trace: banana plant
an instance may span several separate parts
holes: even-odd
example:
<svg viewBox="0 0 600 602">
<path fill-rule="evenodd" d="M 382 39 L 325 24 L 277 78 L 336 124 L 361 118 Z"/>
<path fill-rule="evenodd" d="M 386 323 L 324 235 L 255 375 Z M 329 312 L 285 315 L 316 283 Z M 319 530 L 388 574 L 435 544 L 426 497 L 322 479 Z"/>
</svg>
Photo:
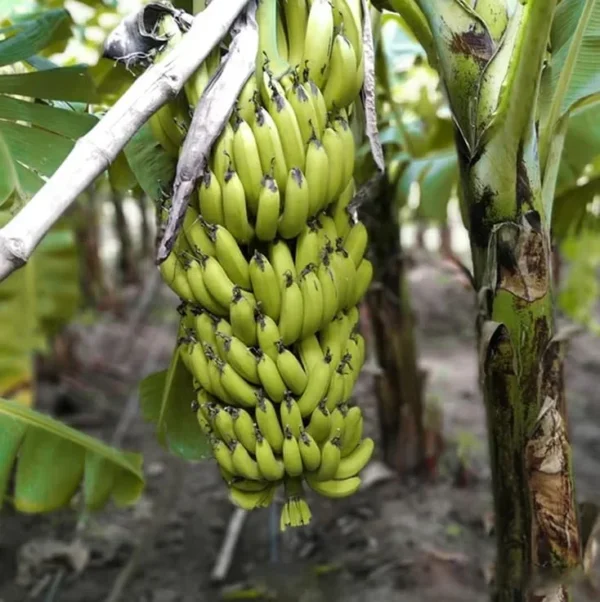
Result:
<svg viewBox="0 0 600 602">
<path fill-rule="evenodd" d="M 391 7 L 397 10 L 429 51 L 431 61 L 437 66 L 454 120 L 463 214 L 469 231 L 479 307 L 478 324 L 480 371 L 487 411 L 498 546 L 494 600 L 568 600 L 567 576 L 580 565 L 582 545 L 577 518 L 563 376 L 563 340 L 556 331 L 550 257 L 550 237 L 556 187 L 571 114 L 595 99 L 600 91 L 594 47 L 600 31 L 600 4 L 592 0 L 517 0 L 468 2 L 464 0 L 391 0 Z"/>
<path fill-rule="evenodd" d="M 0 284 L 0 329 L 2 333 L 0 359 L 0 496 L 5 497 L 13 469 L 16 465 L 12 502 L 22 512 L 47 512 L 69 504 L 81 485 L 85 504 L 90 510 L 102 506 L 111 496 L 119 503 L 132 503 L 139 496 L 143 483 L 140 456 L 110 448 L 29 408 L 34 398 L 34 353 L 45 350 L 49 339 L 71 320 L 80 304 L 79 263 L 72 216 L 65 216 L 51 229 L 26 266 Z M 67 10 L 55 9 L 3 20 L 0 32 L 4 38 L 0 43 L 0 223 L 4 224 L 40 188 L 72 149 L 75 142 L 98 121 L 86 108 L 91 104 L 110 103 L 129 83 L 122 70 L 102 61 L 93 67 L 83 66 L 60 67 L 46 58 L 51 54 L 63 50 L 71 36 L 72 22 Z"/>
</svg>

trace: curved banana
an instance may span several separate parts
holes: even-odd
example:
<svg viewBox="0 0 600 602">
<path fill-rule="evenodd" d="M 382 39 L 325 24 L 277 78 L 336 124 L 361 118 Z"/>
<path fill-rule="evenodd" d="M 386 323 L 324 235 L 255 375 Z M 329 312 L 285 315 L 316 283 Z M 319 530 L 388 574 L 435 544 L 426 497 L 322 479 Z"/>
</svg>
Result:
<svg viewBox="0 0 600 602">
<path fill-rule="evenodd" d="M 354 179 L 351 179 L 346 187 L 339 196 L 338 200 L 333 204 L 332 216 L 335 223 L 337 233 L 339 237 L 344 238 L 350 229 L 351 225 L 351 217 L 347 209 L 354 196 L 356 189 Z"/>
<path fill-rule="evenodd" d="M 324 398 L 328 390 L 331 378 L 330 361 L 330 356 L 326 356 L 314 366 L 308 377 L 308 382 L 304 391 L 297 401 L 297 405 L 300 411 L 302 417 L 310 416 Z"/>
<path fill-rule="evenodd" d="M 321 461 L 321 452 L 314 438 L 304 430 L 300 433 L 299 444 L 300 452 L 303 464 L 306 471 L 311 472 L 315 471 L 319 468 Z"/>
<path fill-rule="evenodd" d="M 249 265 L 236 240 L 232 234 L 224 227 L 219 225 L 209 226 L 209 235 L 214 243 L 215 253 L 216 257 L 227 274 L 233 283 L 248 291 L 252 289 L 249 272 Z"/>
<path fill-rule="evenodd" d="M 189 205 L 185 213 L 184 220 L 182 227 L 185 237 L 191 249 L 202 254 L 215 256 L 216 252 L 215 246 L 213 242 L 210 238 L 205 228 L 206 222 L 201 218 L 195 208 Z"/>
<path fill-rule="evenodd" d="M 283 290 L 288 280 L 288 274 L 291 274 L 292 278 L 297 278 L 294 259 L 287 243 L 282 240 L 275 240 L 269 246 L 269 259 L 277 278 L 281 290 Z"/>
<path fill-rule="evenodd" d="M 297 77 L 287 93 L 286 97 L 295 114 L 301 133 L 304 147 L 314 135 L 315 131 L 318 126 L 316 111 L 311 98 L 304 86 L 300 82 Z"/>
<path fill-rule="evenodd" d="M 225 319 L 220 319 L 214 323 L 215 341 L 216 343 L 215 348 L 220 359 L 224 361 L 226 356 L 226 341 L 232 337 L 233 333 L 230 323 Z"/>
<path fill-rule="evenodd" d="M 272 403 L 263 396 L 259 395 L 258 402 L 255 412 L 256 420 L 261 433 L 267 440 L 275 453 L 281 453 L 283 444 L 284 437 L 282 429 L 280 425 L 277 413 Z"/>
<path fill-rule="evenodd" d="M 277 128 L 283 149 L 286 164 L 288 169 L 296 168 L 303 171 L 305 163 L 305 157 L 303 139 L 299 124 L 293 109 L 285 96 L 272 86 L 269 91 L 270 99 L 268 110 Z"/>
<path fill-rule="evenodd" d="M 212 295 L 207 286 L 202 263 L 192 259 L 188 264 L 186 275 L 188 284 L 195 300 L 201 307 L 218 316 L 224 316 L 228 313 L 226 307 L 220 304 L 214 296 Z"/>
<path fill-rule="evenodd" d="M 251 239 L 253 235 L 253 229 L 249 221 L 247 211 L 245 190 L 238 174 L 230 164 L 225 173 L 222 186 L 223 214 L 226 227 L 239 243 L 248 243 Z"/>
<path fill-rule="evenodd" d="M 277 344 L 281 337 L 277 324 L 272 318 L 257 311 L 255 314 L 255 319 L 257 327 L 257 339 L 260 350 L 274 361 L 276 362 L 278 354 L 278 349 Z"/>
<path fill-rule="evenodd" d="M 362 260 L 366 251 L 368 242 L 368 233 L 366 227 L 363 222 L 357 220 L 351 227 L 344 239 L 343 244 L 345 249 L 352 259 L 357 269 Z"/>
<path fill-rule="evenodd" d="M 250 455 L 244 446 L 236 440 L 231 441 L 232 451 L 232 460 L 235 471 L 235 473 L 249 480 L 262 480 L 263 476 L 260 471 L 257 463 Z"/>
<path fill-rule="evenodd" d="M 243 491 L 234 486 L 230 487 L 229 492 L 230 501 L 235 505 L 247 511 L 251 511 L 257 508 L 266 508 L 272 503 L 276 489 L 275 485 L 271 485 L 260 491 Z"/>
<path fill-rule="evenodd" d="M 230 321 L 233 334 L 241 340 L 246 345 L 250 347 L 256 345 L 257 341 L 257 337 L 256 324 L 254 314 L 256 307 L 256 302 L 253 294 L 243 291 L 238 287 L 234 287 L 230 305 Z"/>
<path fill-rule="evenodd" d="M 283 401 L 287 388 L 280 374 L 275 361 L 267 354 L 259 350 L 259 356 L 257 370 L 260 380 L 262 386 L 269 399 L 275 402 L 279 403 Z"/>
<path fill-rule="evenodd" d="M 344 168 L 341 189 L 343 190 L 346 188 L 353 177 L 356 151 L 354 136 L 349 123 L 342 115 L 337 115 L 333 120 L 333 127 L 340 137 L 344 151 L 342 164 Z"/>
<path fill-rule="evenodd" d="M 209 438 L 209 442 L 212 448 L 213 455 L 219 466 L 226 471 L 233 474 L 236 473 L 233 463 L 231 450 L 227 444 L 216 436 L 212 435 Z"/>
<path fill-rule="evenodd" d="M 275 457 L 273 450 L 267 439 L 262 434 L 258 428 L 256 430 L 256 449 L 255 456 L 260 472 L 267 481 L 279 481 L 284 477 L 285 471 L 284 465 L 282 461 Z"/>
<path fill-rule="evenodd" d="M 344 386 L 345 364 L 340 363 L 331 376 L 329 387 L 327 393 L 327 408 L 330 412 L 334 412 L 337 406 L 342 403 L 342 401 L 344 394 Z"/>
<path fill-rule="evenodd" d="M 287 0 L 284 3 L 285 18 L 287 26 L 288 52 L 288 62 L 295 68 L 300 66 L 303 57 L 307 23 L 308 17 L 308 9 L 306 0 Z"/>
<path fill-rule="evenodd" d="M 319 343 L 319 341 L 316 335 L 311 335 L 300 340 L 295 344 L 295 348 L 301 360 L 304 369 L 309 376 L 309 380 L 314 367 L 318 362 L 322 362 L 324 358 L 324 354 Z"/>
<path fill-rule="evenodd" d="M 296 438 L 298 438 L 303 428 L 302 416 L 299 409 L 298 404 L 288 390 L 283 402 L 280 406 L 280 421 L 283 426 L 289 428 L 292 434 Z"/>
<path fill-rule="evenodd" d="M 364 423 L 364 419 L 361 411 L 359 407 L 355 406 L 349 409 L 344 419 L 344 434 L 342 440 L 341 455 L 342 459 L 349 455 L 356 449 L 362 438 Z"/>
<path fill-rule="evenodd" d="M 296 241 L 296 247 L 294 264 L 296 272 L 299 274 L 309 265 L 317 266 L 320 262 L 320 244 L 321 240 L 320 231 L 320 224 L 318 220 L 310 219 L 303 227 Z"/>
<path fill-rule="evenodd" d="M 332 357 L 332 371 L 338 368 L 340 362 L 347 338 L 344 334 L 346 325 L 346 317 L 340 312 L 320 331 L 319 336 L 321 347 L 325 354 L 328 350 Z"/>
<path fill-rule="evenodd" d="M 342 25 L 344 32 L 351 44 L 357 58 L 362 57 L 363 53 L 362 28 L 363 28 L 360 15 L 361 12 L 360 1 L 356 7 L 358 13 L 344 0 L 333 0 L 334 14 L 334 21 L 337 26 Z"/>
<path fill-rule="evenodd" d="M 210 166 L 213 172 L 216 176 L 220 184 L 223 185 L 226 173 L 230 168 L 233 158 L 233 127 L 227 122 L 219 136 L 216 140 L 211 150 L 211 157 Z"/>
<path fill-rule="evenodd" d="M 281 311 L 278 325 L 282 340 L 284 345 L 290 345 L 299 339 L 302 331 L 304 310 L 302 292 L 296 280 L 292 277 L 291 273 L 287 272 L 285 287 L 282 293 Z"/>
<path fill-rule="evenodd" d="M 320 284 L 322 296 L 322 317 L 319 329 L 324 329 L 334 318 L 340 305 L 336 281 L 336 277 L 327 260 L 320 264 L 317 270 L 316 274 Z"/>
<path fill-rule="evenodd" d="M 309 215 L 310 203 L 310 194 L 308 182 L 299 168 L 293 167 L 289 172 L 286 187 L 283 210 L 279 220 L 278 229 L 279 234 L 284 238 L 295 238 L 301 231 L 304 226 Z"/>
<path fill-rule="evenodd" d="M 278 129 L 273 119 L 264 107 L 257 105 L 253 130 L 258 149 L 262 170 L 264 174 L 272 172 L 281 193 L 284 194 L 289 170 L 286 163 L 286 158 Z"/>
<path fill-rule="evenodd" d="M 224 388 L 230 396 L 234 405 L 240 405 L 250 408 L 257 406 L 257 401 L 258 389 L 251 385 L 240 376 L 229 364 L 222 362 L 221 371 L 221 382 Z"/>
<path fill-rule="evenodd" d="M 255 111 L 256 103 L 258 96 L 258 89 L 255 77 L 251 76 L 243 87 L 237 100 L 237 110 L 241 118 L 253 127 L 256 118 Z"/>
<path fill-rule="evenodd" d="M 301 338 L 307 337 L 317 332 L 321 326 L 323 315 L 323 296 L 320 281 L 316 274 L 316 270 L 314 264 L 309 264 L 301 273 L 299 280 L 299 286 L 302 294 L 303 304 L 303 313 L 301 333 Z"/>
<path fill-rule="evenodd" d="M 329 162 L 329 176 L 327 181 L 326 204 L 328 205 L 338 198 L 342 191 L 344 171 L 344 151 L 342 139 L 333 127 L 328 126 L 325 129 L 322 139 L 322 143 L 325 149 Z"/>
<path fill-rule="evenodd" d="M 345 479 L 356 475 L 364 468 L 371 458 L 374 450 L 374 441 L 370 438 L 366 438 L 346 457 L 341 459 L 337 470 L 334 477 L 336 479 Z"/>
<path fill-rule="evenodd" d="M 216 258 L 208 256 L 201 256 L 200 261 L 201 270 L 204 282 L 208 291 L 219 305 L 225 307 L 229 307 L 233 294 L 234 284 L 228 276 L 224 269 Z"/>
<path fill-rule="evenodd" d="M 331 418 L 331 426 L 330 437 L 334 437 L 337 433 L 340 439 L 340 454 L 341 452 L 341 442 L 345 432 L 345 419 L 348 412 L 347 405 L 341 404 L 336 408 L 330 412 Z"/>
<path fill-rule="evenodd" d="M 251 284 L 256 300 L 260 307 L 261 311 L 275 321 L 279 320 L 281 308 L 281 288 L 275 270 L 265 255 L 256 250 L 251 259 L 249 265 L 249 273 Z"/>
<path fill-rule="evenodd" d="M 259 196 L 256 216 L 255 231 L 257 238 L 262 241 L 271 241 L 276 237 L 278 228 L 278 223 L 281 205 L 281 198 L 278 186 L 276 180 L 267 173 L 262 180 Z"/>
<path fill-rule="evenodd" d="M 221 185 L 214 172 L 207 168 L 204 171 L 198 182 L 198 199 L 199 213 L 207 223 L 224 225 L 224 220 L 222 194 Z"/>
<path fill-rule="evenodd" d="M 209 360 L 208 365 L 208 374 L 210 381 L 212 393 L 219 400 L 229 404 L 233 402 L 231 395 L 225 389 L 221 381 L 221 370 L 223 363 L 216 354 L 216 352 L 209 346 L 205 344 L 204 348 L 207 359 Z"/>
<path fill-rule="evenodd" d="M 347 497 L 354 494 L 359 488 L 362 480 L 358 477 L 352 477 L 342 480 L 336 480 L 320 481 L 311 475 L 307 475 L 306 478 L 308 485 L 317 493 L 325 497 L 336 499 Z"/>
<path fill-rule="evenodd" d="M 195 298 L 188 282 L 186 271 L 179 261 L 175 253 L 171 252 L 163 262 L 159 266 L 159 270 L 164 281 L 171 289 L 176 294 L 182 299 L 189 302 L 194 302 Z"/>
<path fill-rule="evenodd" d="M 303 464 L 297 439 L 293 435 L 290 428 L 286 426 L 284 432 L 284 438 L 282 450 L 282 454 L 285 471 L 290 477 L 297 477 L 303 474 Z"/>
<path fill-rule="evenodd" d="M 328 0 L 314 0 L 310 8 L 307 22 L 302 63 L 302 67 L 305 71 L 305 79 L 312 79 L 316 85 L 321 87 L 325 81 L 330 58 L 334 23 L 332 7 Z"/>
<path fill-rule="evenodd" d="M 318 443 L 325 441 L 329 436 L 331 429 L 331 417 L 329 412 L 327 409 L 325 401 L 321 401 L 311 415 L 309 423 L 306 429 L 307 433 L 311 435 Z"/>
<path fill-rule="evenodd" d="M 327 108 L 321 89 L 311 80 L 306 81 L 306 88 L 312 99 L 318 124 L 314 124 L 316 129 L 318 137 L 321 138 L 327 124 Z"/>
<path fill-rule="evenodd" d="M 263 175 L 258 146 L 251 127 L 248 123 L 239 118 L 234 125 L 233 148 L 233 157 L 235 165 L 235 169 L 243 185 L 248 205 L 252 213 L 256 215 L 258 208 L 258 200 L 261 188 L 261 182 Z"/>
<path fill-rule="evenodd" d="M 189 347 L 191 347 L 189 355 L 189 369 L 193 376 L 199 383 L 202 388 L 211 393 L 211 384 L 208 375 L 208 361 L 201 344 L 195 343 Z"/>
<path fill-rule="evenodd" d="M 356 79 L 358 75 L 358 61 L 351 43 L 343 34 L 339 33 L 334 37 L 333 42 L 329 72 L 327 81 L 323 90 L 326 105 L 328 110 L 346 108 L 355 98 Z"/>
<path fill-rule="evenodd" d="M 233 423 L 233 418 L 231 414 L 228 410 L 228 408 L 216 408 L 213 422 L 215 430 L 226 443 L 230 443 L 235 440 L 236 440 Z"/>
<path fill-rule="evenodd" d="M 329 178 L 329 159 L 324 146 L 320 140 L 314 135 L 309 138 L 306 154 L 306 160 L 305 175 L 310 193 L 310 197 L 309 216 L 315 216 L 327 203 L 327 190 Z"/>
<path fill-rule="evenodd" d="M 341 459 L 341 455 L 340 448 L 341 444 L 340 437 L 336 434 L 325 442 L 321 449 L 321 462 L 319 468 L 315 474 L 314 472 L 314 479 L 317 481 L 326 481 L 333 479 L 339 467 Z"/>
<path fill-rule="evenodd" d="M 224 342 L 224 359 L 246 380 L 253 384 L 260 385 L 260 381 L 257 368 L 257 358 L 250 348 L 243 343 L 239 338 L 232 336 L 226 338 Z"/>
<path fill-rule="evenodd" d="M 356 305 L 360 302 L 367 292 L 371 283 L 373 276 L 373 265 L 369 259 L 364 258 L 359 264 L 356 270 L 356 283 L 353 291 L 350 297 L 349 302 L 350 305 Z"/>
<path fill-rule="evenodd" d="M 247 479 L 237 476 L 233 476 L 233 478 L 226 480 L 227 483 L 230 488 L 243 492 L 247 492 L 254 493 L 259 492 L 266 493 L 273 486 L 266 480 L 259 480 L 261 481 Z"/>
<path fill-rule="evenodd" d="M 250 454 L 255 454 L 257 440 L 255 432 L 255 425 L 248 411 L 242 408 L 232 408 L 233 425 L 235 437 L 247 450 Z"/>
<path fill-rule="evenodd" d="M 276 364 L 280 374 L 287 387 L 296 395 L 302 395 L 308 383 L 308 379 L 307 375 L 299 361 L 293 353 L 286 348 L 282 341 L 278 345 L 278 355 Z"/>
</svg>

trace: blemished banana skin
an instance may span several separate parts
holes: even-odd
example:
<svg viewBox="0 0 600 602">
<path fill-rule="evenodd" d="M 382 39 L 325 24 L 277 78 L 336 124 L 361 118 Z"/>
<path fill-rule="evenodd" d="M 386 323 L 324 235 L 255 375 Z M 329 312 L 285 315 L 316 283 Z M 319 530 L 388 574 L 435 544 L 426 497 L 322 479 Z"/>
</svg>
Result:
<svg viewBox="0 0 600 602">
<path fill-rule="evenodd" d="M 373 278 L 373 265 L 369 259 L 367 229 L 349 208 L 357 188 L 354 180 L 356 104 L 363 80 L 362 10 L 360 0 L 260 0 L 257 11 L 260 45 L 255 75 L 243 86 L 233 113 L 213 145 L 172 253 L 160 267 L 164 281 L 181 300 L 178 338 L 175 353 L 194 384 L 193 423 L 207 439 L 233 504 L 247 510 L 268 507 L 281 487 L 285 495 L 279 523 L 282 530 L 308 524 L 312 518 L 304 487 L 334 500 L 354 494 L 361 485 L 360 473 L 371 459 L 376 444 L 364 434 L 364 417 L 351 395 L 365 358 L 365 341 L 359 331 L 358 307 Z M 220 62 L 211 54 L 185 88 L 191 111 L 195 106 Z M 152 124 L 154 135 L 173 155 L 181 142 L 157 117 Z"/>
</svg>

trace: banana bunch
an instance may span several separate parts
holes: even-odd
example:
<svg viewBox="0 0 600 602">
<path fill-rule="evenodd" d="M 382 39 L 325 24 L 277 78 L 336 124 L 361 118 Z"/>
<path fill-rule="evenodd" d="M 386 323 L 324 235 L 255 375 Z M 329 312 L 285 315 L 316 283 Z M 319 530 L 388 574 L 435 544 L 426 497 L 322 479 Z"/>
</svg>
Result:
<svg viewBox="0 0 600 602">
<path fill-rule="evenodd" d="M 307 524 L 312 517 L 304 493 L 304 483 L 322 496 L 341 498 L 355 493 L 360 485 L 359 475 L 374 451 L 373 439 L 363 437 L 363 414 L 351 401 L 352 391 L 365 358 L 365 340 L 359 332 L 359 303 L 372 280 L 373 266 L 365 256 L 368 241 L 365 225 L 351 216 L 348 207 L 355 193 L 354 168 L 355 142 L 350 123 L 363 78 L 361 1 L 355 0 L 260 0 L 257 15 L 260 44 L 256 72 L 241 91 L 234 113 L 215 143 L 171 255 L 159 266 L 164 280 L 181 299 L 177 354 L 192 376 L 196 393 L 193 408 L 201 428 L 207 436 L 233 503 L 249 510 L 270 505 L 279 485 L 283 483 L 286 500 L 281 513 L 281 529 Z M 201 93 L 207 67 L 185 88 L 191 105 Z"/>
</svg>

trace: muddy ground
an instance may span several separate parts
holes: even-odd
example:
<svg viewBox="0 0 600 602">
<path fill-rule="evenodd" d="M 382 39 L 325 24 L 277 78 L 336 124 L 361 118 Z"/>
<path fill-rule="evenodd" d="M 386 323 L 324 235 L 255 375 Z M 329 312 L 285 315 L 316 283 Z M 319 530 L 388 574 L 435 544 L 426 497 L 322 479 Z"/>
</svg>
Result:
<svg viewBox="0 0 600 602">
<path fill-rule="evenodd" d="M 429 262 L 421 262 L 411 273 L 413 304 L 418 315 L 420 361 L 428 372 L 428 399 L 443 408 L 446 449 L 440 461 L 438 478 L 430 482 L 390 480 L 376 485 L 346 501 L 334 502 L 310 497 L 314 519 L 312 527 L 274 537 L 269 509 L 252 513 L 245 524 L 225 583 L 211 584 L 210 575 L 233 511 L 215 466 L 209 462 L 188 464 L 169 457 L 155 442 L 152 428 L 136 414 L 124 434 L 122 446 L 144 452 L 148 486 L 138 506 L 125 511 L 112 508 L 90 518 L 78 540 L 76 512 L 65 512 L 45 517 L 21 517 L 5 509 L 0 517 L 0 602 L 27 600 L 73 602 L 187 602 L 219 600 L 223 593 L 248 583 L 268 588 L 279 601 L 369 601 L 444 602 L 486 600 L 494 553 L 491 531 L 491 501 L 483 409 L 477 379 L 473 326 L 474 310 L 472 294 L 459 278 Z M 174 337 L 173 300 L 168 292 L 160 291 L 144 323 L 130 331 L 132 313 L 125 311 L 120 319 L 108 314 L 95 324 L 77 326 L 79 361 L 58 382 L 42 382 L 39 407 L 94 435 L 110 441 L 140 374 L 166 367 Z M 569 407 L 578 498 L 600 502 L 600 339 L 585 335 L 572 342 L 567 369 Z M 370 375 L 362 375 L 355 394 L 368 411 L 370 435 L 378 436 Z M 600 593 L 579 585 L 575 600 L 600 599 Z M 460 457 L 471 474 L 465 485 L 456 483 Z M 130 305 L 135 308 L 139 293 L 132 293 Z"/>
</svg>

